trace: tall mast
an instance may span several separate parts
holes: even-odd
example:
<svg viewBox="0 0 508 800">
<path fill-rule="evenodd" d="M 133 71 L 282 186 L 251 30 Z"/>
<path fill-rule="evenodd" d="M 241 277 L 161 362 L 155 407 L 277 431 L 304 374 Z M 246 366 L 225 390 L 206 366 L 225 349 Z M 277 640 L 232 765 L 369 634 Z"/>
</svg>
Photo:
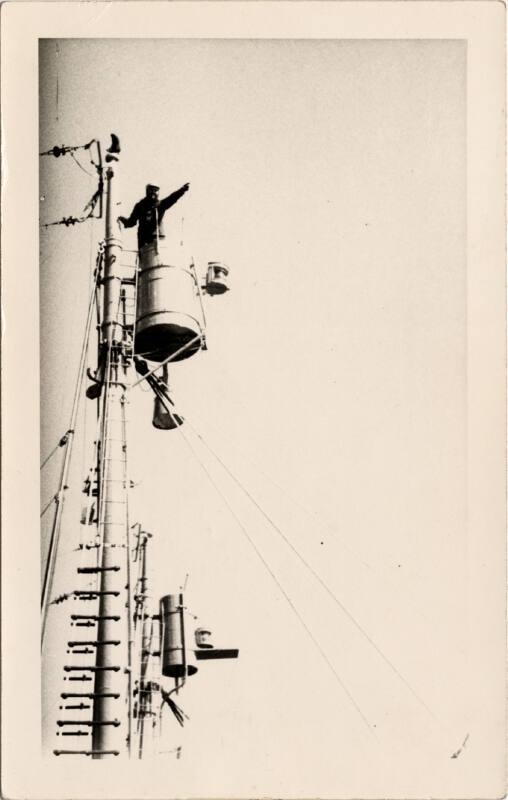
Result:
<svg viewBox="0 0 508 800">
<path fill-rule="evenodd" d="M 130 615 L 127 610 L 129 605 L 128 570 L 128 530 L 125 419 L 125 394 L 128 360 L 121 316 L 122 277 L 121 270 L 122 248 L 119 227 L 115 217 L 117 188 L 118 161 L 116 156 L 109 156 L 110 162 L 106 172 L 106 226 L 100 356 L 104 378 L 102 423 L 99 442 L 99 542 L 97 563 L 98 585 L 98 610 L 93 711 L 92 756 L 97 759 L 115 753 L 121 754 L 129 749 L 130 697 L 128 653 Z"/>
<path fill-rule="evenodd" d="M 140 559 L 140 579 L 137 593 L 131 588 L 127 465 L 126 408 L 128 392 L 143 380 L 155 392 L 153 426 L 169 432 L 183 424 L 184 418 L 176 413 L 169 391 L 168 362 L 188 358 L 205 347 L 205 326 L 201 289 L 211 295 L 227 292 L 228 268 L 220 262 L 209 262 L 205 287 L 201 287 L 194 267 L 170 261 L 157 225 L 155 236 L 142 243 L 134 271 L 123 263 L 123 251 L 117 215 L 119 140 L 114 134 L 107 153 L 104 181 L 101 162 L 97 197 L 105 187 L 105 237 L 98 261 L 96 277 L 101 289 L 98 362 L 93 384 L 85 394 L 98 402 L 98 424 L 95 445 L 95 465 L 85 483 L 88 505 L 82 522 L 96 534 L 80 546 L 79 587 L 51 601 L 78 600 L 69 618 L 73 634 L 67 643 L 68 662 L 64 666 L 65 689 L 62 693 L 57 735 L 78 742 L 78 750 L 61 746 L 53 751 L 55 755 L 87 755 L 95 759 L 130 755 L 132 750 L 143 756 L 145 717 L 153 716 L 152 695 L 171 710 L 181 725 L 185 716 L 172 697 L 198 669 L 192 662 L 237 657 L 238 649 L 216 649 L 207 640 L 208 632 L 201 628 L 189 636 L 185 629 L 184 600 L 182 593 L 163 596 L 160 608 L 148 608 L 146 589 L 146 545 L 150 535 L 138 528 L 138 552 Z M 127 381 L 134 362 L 140 376 L 134 383 Z M 49 582 L 44 582 L 43 609 L 48 608 Z M 190 185 L 186 184 L 173 195 L 182 196 Z M 50 551 L 52 571 L 57 544 Z M 167 690 L 167 678 L 176 682 L 173 689 Z M 148 675 L 148 666 L 154 667 L 154 681 Z M 136 600 L 136 613 L 132 613 L 131 598 Z M 136 623 L 141 623 L 134 637 Z M 136 676 L 131 672 L 136 662 Z"/>
</svg>

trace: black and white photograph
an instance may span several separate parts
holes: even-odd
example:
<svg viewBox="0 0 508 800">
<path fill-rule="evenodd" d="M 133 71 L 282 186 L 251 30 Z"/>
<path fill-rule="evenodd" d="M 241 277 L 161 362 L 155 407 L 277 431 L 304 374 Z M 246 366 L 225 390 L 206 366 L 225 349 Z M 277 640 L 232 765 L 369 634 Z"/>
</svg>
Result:
<svg viewBox="0 0 508 800">
<path fill-rule="evenodd" d="M 503 190 L 503 6 L 495 3 L 66 3 L 12 3 L 3 33 L 7 63 L 30 7 L 43 15 L 36 34 L 24 32 L 35 71 L 24 97 L 33 133 L 14 142 L 13 80 L 7 75 L 3 200 L 24 166 L 30 173 L 27 218 L 19 191 L 4 213 L 4 426 L 20 425 L 18 461 L 9 463 L 10 435 L 4 447 L 4 482 L 16 462 L 5 511 L 4 544 L 4 641 L 4 795 L 14 798 L 495 798 L 505 792 L 505 449 Z M 22 636 L 18 677 L 12 646 Z"/>
</svg>

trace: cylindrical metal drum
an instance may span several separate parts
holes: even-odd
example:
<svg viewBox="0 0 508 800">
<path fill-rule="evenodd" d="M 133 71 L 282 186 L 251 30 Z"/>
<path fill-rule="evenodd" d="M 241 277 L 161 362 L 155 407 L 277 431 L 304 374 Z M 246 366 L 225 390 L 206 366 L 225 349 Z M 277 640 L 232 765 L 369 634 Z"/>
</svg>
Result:
<svg viewBox="0 0 508 800">
<path fill-rule="evenodd" d="M 188 269 L 168 264 L 157 243 L 147 245 L 140 250 L 136 310 L 135 353 L 146 359 L 160 362 L 171 356 L 198 336 L 202 336 L 204 328 L 199 296 L 194 274 Z M 192 355 L 202 347 L 202 341 L 200 337 L 175 357 L 175 361 L 184 359 Z"/>
<path fill-rule="evenodd" d="M 182 595 L 165 595 L 160 602 L 161 626 L 161 651 L 162 673 L 165 677 L 181 678 L 187 675 L 191 675 L 197 673 L 197 668 L 194 663 L 194 653 L 187 648 L 185 637 L 183 599 Z"/>
</svg>

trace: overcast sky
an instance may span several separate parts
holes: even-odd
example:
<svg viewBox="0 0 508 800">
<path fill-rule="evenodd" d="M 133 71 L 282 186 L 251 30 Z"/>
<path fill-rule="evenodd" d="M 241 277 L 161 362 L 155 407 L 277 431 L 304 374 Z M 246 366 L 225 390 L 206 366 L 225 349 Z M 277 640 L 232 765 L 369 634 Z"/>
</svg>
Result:
<svg viewBox="0 0 508 800">
<path fill-rule="evenodd" d="M 209 350 L 171 369 L 175 402 L 191 423 L 245 485 L 307 563 L 367 633 L 369 641 L 186 427 L 187 435 L 272 570 L 270 575 L 179 433 L 152 429 L 150 396 L 133 392 L 130 408 L 130 474 L 135 482 L 131 515 L 153 533 L 151 583 L 155 597 L 177 589 L 188 573 L 187 603 L 221 646 L 240 646 L 240 660 L 205 664 L 182 695 L 182 705 L 192 718 L 183 732 L 168 717 L 163 747 L 184 746 L 181 760 L 171 759 L 171 791 L 180 795 L 340 796 L 360 789 L 366 758 L 389 793 L 398 790 L 396 763 L 401 758 L 431 778 L 436 762 L 454 780 L 452 755 L 468 732 L 464 704 L 466 542 L 465 537 L 465 181 L 465 46 L 461 41 L 75 40 L 41 42 L 40 149 L 120 135 L 122 214 L 127 215 L 149 181 L 159 184 L 163 196 L 189 180 L 190 192 L 165 217 L 173 251 L 204 270 L 208 260 L 224 260 L 231 268 L 231 293 L 207 301 Z M 41 454 L 47 454 L 67 428 L 90 281 L 102 222 L 41 230 Z M 68 158 L 41 160 L 41 223 L 78 214 L 93 192 L 95 181 Z M 55 589 L 69 587 L 77 499 L 70 500 Z M 46 663 L 45 727 L 51 737 L 61 670 Z M 56 654 L 59 629 L 69 610 L 54 606 L 47 639 Z M 43 503 L 55 489 L 58 465 L 54 460 L 43 475 Z M 78 494 L 87 461 L 76 453 L 72 478 Z M 86 432 L 92 437 L 94 407 L 88 402 Z M 125 231 L 124 247 L 135 248 L 135 231 Z M 273 574 L 304 621 L 298 619 Z"/>
</svg>

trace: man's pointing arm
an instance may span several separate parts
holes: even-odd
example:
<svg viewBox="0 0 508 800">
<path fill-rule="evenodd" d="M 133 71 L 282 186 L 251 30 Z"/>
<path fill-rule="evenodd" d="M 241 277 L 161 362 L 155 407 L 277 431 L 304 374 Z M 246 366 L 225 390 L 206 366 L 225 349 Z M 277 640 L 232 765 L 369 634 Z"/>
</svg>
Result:
<svg viewBox="0 0 508 800">
<path fill-rule="evenodd" d="M 161 211 L 165 211 L 177 202 L 188 190 L 190 184 L 186 183 L 180 188 L 169 195 L 165 198 L 160 201 L 159 207 Z"/>
</svg>

